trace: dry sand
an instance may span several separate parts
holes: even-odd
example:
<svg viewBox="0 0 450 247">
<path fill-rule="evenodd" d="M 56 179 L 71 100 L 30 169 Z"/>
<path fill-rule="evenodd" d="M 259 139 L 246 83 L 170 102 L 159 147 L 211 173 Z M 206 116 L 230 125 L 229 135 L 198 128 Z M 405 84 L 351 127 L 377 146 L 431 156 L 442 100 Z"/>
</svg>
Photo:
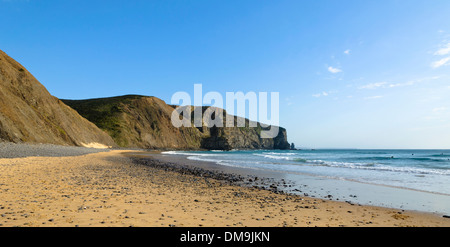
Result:
<svg viewBox="0 0 450 247">
<path fill-rule="evenodd" d="M 7 159 L 0 159 L 0 226 L 140 226 L 144 227 L 193 226 L 368 226 L 450 226 L 450 220 L 437 215 L 366 206 L 351 205 L 347 203 L 295 196 L 278 194 L 268 191 L 230 185 L 219 181 L 136 164 L 122 154 L 128 151 L 115 151 L 68 157 L 34 157 Z"/>
</svg>

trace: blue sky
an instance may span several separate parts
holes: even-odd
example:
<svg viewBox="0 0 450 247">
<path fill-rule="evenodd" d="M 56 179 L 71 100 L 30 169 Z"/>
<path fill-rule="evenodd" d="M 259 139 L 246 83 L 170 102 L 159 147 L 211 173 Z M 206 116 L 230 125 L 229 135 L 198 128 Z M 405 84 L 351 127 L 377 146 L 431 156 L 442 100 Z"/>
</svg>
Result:
<svg viewBox="0 0 450 247">
<path fill-rule="evenodd" d="M 23 65 L 54 95 L 60 98 L 78 99 L 133 94 L 156 96 L 168 102 L 176 91 L 193 92 L 193 84 L 203 83 L 203 91 L 234 92 L 280 92 L 280 124 L 287 128 L 289 140 L 299 147 L 320 148 L 450 148 L 450 14 L 450 1 L 446 0 L 355 0 L 265 1 L 259 0 L 233 1 L 187 0 L 173 1 L 74 1 L 0 0 L 0 48 Z"/>
</svg>

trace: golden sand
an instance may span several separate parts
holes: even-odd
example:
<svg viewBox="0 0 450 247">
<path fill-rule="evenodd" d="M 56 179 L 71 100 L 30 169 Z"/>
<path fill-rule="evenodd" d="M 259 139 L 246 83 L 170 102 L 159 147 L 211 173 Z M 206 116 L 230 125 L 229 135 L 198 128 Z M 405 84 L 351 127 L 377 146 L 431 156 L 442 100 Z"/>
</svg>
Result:
<svg viewBox="0 0 450 247">
<path fill-rule="evenodd" d="M 437 215 L 368 206 L 351 205 L 347 203 L 288 195 L 282 195 L 258 189 L 227 185 L 218 181 L 145 166 L 132 163 L 124 154 L 128 151 L 115 151 L 72 157 L 35 157 L 8 159 L 0 159 L 0 226 L 81 226 L 140 226 L 144 227 L 193 226 L 284 226 L 292 227 L 315 226 L 450 226 L 450 220 Z"/>
</svg>

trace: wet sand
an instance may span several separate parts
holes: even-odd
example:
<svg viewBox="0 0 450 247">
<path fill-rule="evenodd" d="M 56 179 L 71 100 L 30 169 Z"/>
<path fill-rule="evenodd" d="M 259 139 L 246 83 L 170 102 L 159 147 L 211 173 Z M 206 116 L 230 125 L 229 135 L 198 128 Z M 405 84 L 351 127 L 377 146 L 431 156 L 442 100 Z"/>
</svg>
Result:
<svg viewBox="0 0 450 247">
<path fill-rule="evenodd" d="M 225 173 L 214 174 L 198 169 L 184 169 L 149 158 L 142 159 L 133 154 L 137 151 L 111 150 L 113 151 L 68 157 L 35 157 L 0 159 L 0 226 L 7 226 L 127 226 L 158 227 L 185 226 L 321 226 L 450 226 L 450 219 L 438 215 L 385 208 L 359 205 L 279 193 L 272 191 L 236 185 L 242 182 L 239 177 L 231 177 Z"/>
<path fill-rule="evenodd" d="M 239 185 L 251 186 L 255 186 L 268 189 L 277 193 L 284 192 L 298 195 L 337 201 L 342 201 L 351 203 L 415 211 L 432 213 L 440 215 L 450 215 L 450 196 L 446 194 L 433 193 L 391 186 L 386 186 L 341 179 L 337 179 L 298 173 L 287 173 L 279 171 L 248 168 L 218 164 L 215 162 L 199 161 L 195 159 L 189 159 L 193 156 L 187 155 L 173 154 L 165 152 L 158 153 L 154 152 L 149 154 L 152 158 L 160 161 L 164 163 L 170 163 L 181 164 L 185 167 L 196 167 L 221 173 L 234 174 L 241 176 Z M 255 182 L 255 177 L 261 178 Z M 141 156 L 145 157 L 145 153 L 141 153 Z"/>
</svg>

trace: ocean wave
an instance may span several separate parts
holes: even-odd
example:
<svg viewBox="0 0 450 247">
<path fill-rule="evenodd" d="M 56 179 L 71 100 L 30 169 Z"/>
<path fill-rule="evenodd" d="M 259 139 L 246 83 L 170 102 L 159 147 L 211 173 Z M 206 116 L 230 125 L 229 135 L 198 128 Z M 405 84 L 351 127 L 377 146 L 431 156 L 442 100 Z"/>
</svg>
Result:
<svg viewBox="0 0 450 247">
<path fill-rule="evenodd" d="M 270 159 L 279 160 L 295 160 L 295 157 L 292 157 L 298 154 L 294 153 L 288 153 L 268 152 L 264 152 L 262 153 L 253 153 L 253 155 L 262 157 Z"/>
<path fill-rule="evenodd" d="M 249 165 L 255 165 L 264 164 L 264 162 L 260 161 L 239 161 L 228 159 L 216 159 L 206 158 L 206 156 L 188 156 L 187 159 L 192 160 L 202 161 L 209 162 L 213 162 L 220 165 L 224 165 L 238 167 L 249 167 Z M 266 163 L 269 164 L 274 164 L 272 163 Z"/>
<path fill-rule="evenodd" d="M 446 158 L 450 157 L 450 154 L 436 154 L 434 155 L 429 155 L 432 157 L 444 157 L 442 158 L 448 157 Z"/>
<path fill-rule="evenodd" d="M 160 153 L 163 154 L 173 154 L 171 155 L 176 154 L 180 154 L 180 152 L 178 151 L 164 151 Z"/>
<path fill-rule="evenodd" d="M 444 156 L 431 156 L 434 157 L 442 157 L 441 159 L 437 158 L 421 157 L 413 157 L 415 156 L 407 157 L 385 156 L 375 156 L 373 157 L 354 157 L 351 159 L 358 160 L 364 160 L 383 161 L 393 160 L 402 161 L 400 160 L 407 161 L 417 161 L 436 162 L 447 162 L 449 161 L 448 158 L 444 158 Z"/>
<path fill-rule="evenodd" d="M 437 167 L 431 168 L 407 167 L 398 167 L 380 164 L 375 161 L 377 161 L 389 159 L 393 158 L 379 157 L 373 157 L 376 159 L 364 159 L 367 160 L 372 160 L 376 162 L 351 162 L 327 161 L 318 159 L 316 160 L 310 160 L 303 158 L 276 155 L 260 154 L 259 156 L 276 160 L 283 160 L 292 161 L 300 164 L 297 165 L 303 165 L 318 166 L 334 168 L 359 169 L 366 170 L 381 171 L 394 172 L 409 173 L 425 175 L 429 174 L 440 175 L 450 175 L 450 170 Z M 415 158 L 424 161 L 429 161 L 422 158 Z"/>
<path fill-rule="evenodd" d="M 275 155 L 267 154 L 263 154 L 265 153 L 261 154 L 256 153 L 254 154 L 253 155 L 262 157 L 270 159 L 281 160 L 292 160 L 295 158 L 288 156 Z"/>
<path fill-rule="evenodd" d="M 367 160 L 382 161 L 387 160 L 398 159 L 400 158 L 395 158 L 395 156 L 383 156 L 381 157 L 377 156 L 373 156 L 375 157 L 356 157 L 352 159 L 359 160 Z"/>
<path fill-rule="evenodd" d="M 427 158 L 410 158 L 411 160 L 422 161 L 437 162 L 448 162 L 449 160 L 445 158 L 445 159 L 428 158 Z"/>
<path fill-rule="evenodd" d="M 177 154 L 191 156 L 208 157 L 225 157 L 229 155 L 220 152 L 206 153 L 202 153 L 186 152 L 179 152 L 174 154 Z"/>
<path fill-rule="evenodd" d="M 379 164 L 373 163 L 358 163 L 342 162 L 338 162 L 318 160 L 312 160 L 307 163 L 313 163 L 322 166 L 339 168 L 360 169 L 378 171 L 398 172 L 405 173 L 409 173 L 427 175 L 425 174 L 444 175 L 450 175 L 450 169 L 431 169 L 427 168 L 407 167 L 396 167 Z"/>
<path fill-rule="evenodd" d="M 216 163 L 223 162 L 226 160 L 212 159 L 205 158 L 205 156 L 188 156 L 187 159 L 192 160 L 202 161 L 209 162 L 214 162 Z"/>
<path fill-rule="evenodd" d="M 293 161 L 302 163 L 306 163 L 309 161 L 307 159 L 299 158 L 294 158 Z"/>
<path fill-rule="evenodd" d="M 272 155 L 283 156 L 288 155 L 286 156 L 299 155 L 296 153 L 286 153 L 282 152 L 284 153 L 270 152 L 265 152 L 262 154 Z"/>
<path fill-rule="evenodd" d="M 387 152 L 381 151 L 358 151 L 354 153 L 361 154 L 388 154 Z"/>
<path fill-rule="evenodd" d="M 335 169 L 353 169 L 382 172 L 387 172 L 406 173 L 416 175 L 441 175 L 450 176 L 450 169 L 442 164 L 442 159 L 422 157 L 401 157 L 395 160 L 399 160 L 405 164 L 411 164 L 406 161 L 414 162 L 422 162 L 415 165 L 396 165 L 389 162 L 384 164 L 383 160 L 393 160 L 389 157 L 351 158 L 355 161 L 333 161 L 321 159 L 309 159 L 302 157 L 297 153 L 269 152 L 250 153 L 254 158 L 247 156 L 239 157 L 240 154 L 231 154 L 227 152 L 204 152 L 198 153 L 194 152 L 172 151 L 167 151 L 162 153 L 165 154 L 187 155 L 188 159 L 195 160 L 213 162 L 218 164 L 247 167 L 252 168 L 263 168 L 269 166 L 273 169 L 277 169 L 284 170 L 288 169 L 294 172 L 314 167 L 327 167 Z M 430 164 L 435 161 L 440 163 L 435 163 L 435 165 Z M 403 159 L 407 162 L 401 161 Z"/>
</svg>

